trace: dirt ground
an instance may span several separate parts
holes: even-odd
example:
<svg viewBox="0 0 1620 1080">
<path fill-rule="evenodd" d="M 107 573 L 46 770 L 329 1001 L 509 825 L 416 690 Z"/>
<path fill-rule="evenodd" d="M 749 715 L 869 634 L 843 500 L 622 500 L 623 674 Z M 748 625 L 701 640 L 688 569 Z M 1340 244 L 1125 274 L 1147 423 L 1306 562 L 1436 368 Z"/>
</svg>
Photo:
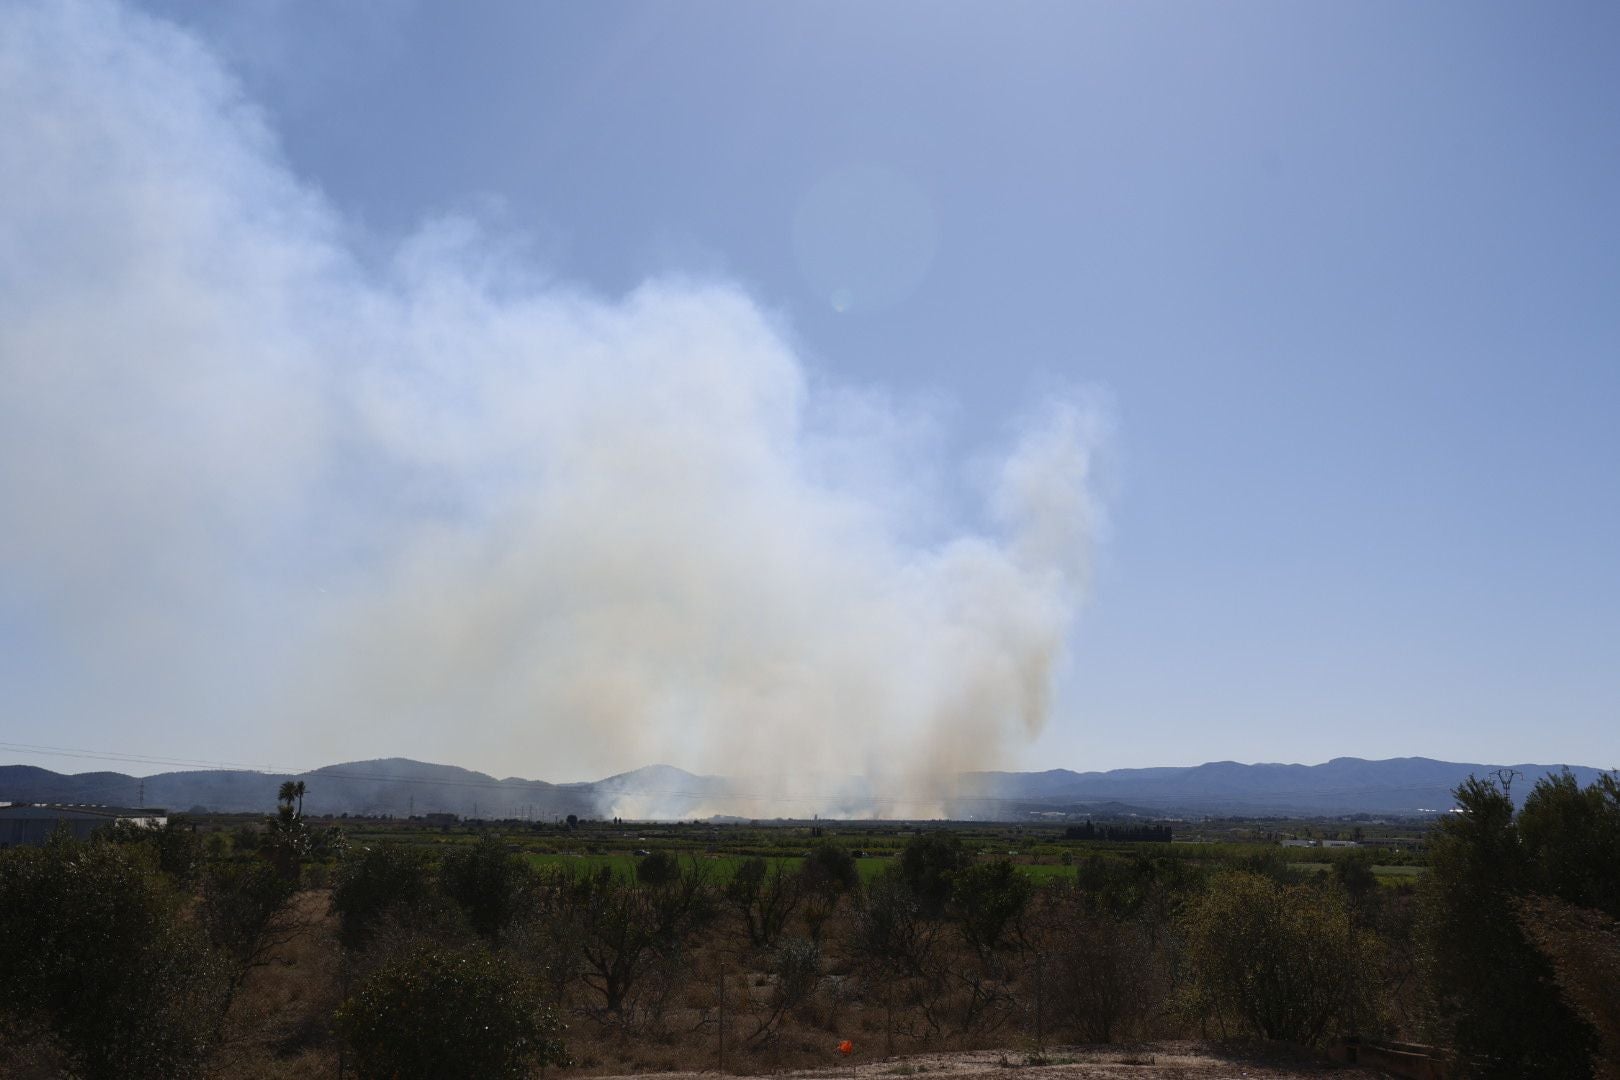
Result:
<svg viewBox="0 0 1620 1080">
<path fill-rule="evenodd" d="M 1087 1047 L 1053 1047 L 1046 1052 L 1044 1064 L 1031 1063 L 1029 1051 L 978 1051 L 926 1054 L 862 1062 L 857 1055 L 848 1063 L 820 1069 L 772 1073 L 767 1080 L 841 1080 L 887 1080 L 891 1077 L 958 1078 L 962 1080 L 1232 1080 L 1290 1080 L 1331 1076 L 1340 1080 L 1384 1080 L 1387 1075 L 1379 1071 L 1224 1050 L 1196 1042 L 1162 1042 L 1129 1046 Z M 715 1080 L 715 1073 L 663 1073 L 600 1079 L 605 1080 Z"/>
</svg>

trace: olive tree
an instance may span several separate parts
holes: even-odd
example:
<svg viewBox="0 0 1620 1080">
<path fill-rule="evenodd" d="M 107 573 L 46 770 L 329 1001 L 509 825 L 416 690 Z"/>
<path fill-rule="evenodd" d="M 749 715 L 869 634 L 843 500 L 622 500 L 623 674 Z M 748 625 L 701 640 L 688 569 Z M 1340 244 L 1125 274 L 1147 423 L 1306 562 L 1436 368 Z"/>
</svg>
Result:
<svg viewBox="0 0 1620 1080">
<path fill-rule="evenodd" d="M 631 1022 L 636 993 L 650 971 L 671 968 L 692 936 L 713 917 L 713 896 L 704 872 L 694 860 L 670 885 L 650 886 L 616 875 L 607 867 L 566 882 L 555 899 L 570 913 L 577 936 L 578 955 L 585 984 L 599 996 L 606 1013 L 625 1023 Z"/>
<path fill-rule="evenodd" d="M 725 898 L 743 918 L 751 945 L 762 948 L 772 946 L 804 898 L 806 891 L 803 875 L 789 870 L 786 863 L 779 859 L 770 865 L 762 858 L 754 857 L 743 861 L 723 890 Z"/>
</svg>

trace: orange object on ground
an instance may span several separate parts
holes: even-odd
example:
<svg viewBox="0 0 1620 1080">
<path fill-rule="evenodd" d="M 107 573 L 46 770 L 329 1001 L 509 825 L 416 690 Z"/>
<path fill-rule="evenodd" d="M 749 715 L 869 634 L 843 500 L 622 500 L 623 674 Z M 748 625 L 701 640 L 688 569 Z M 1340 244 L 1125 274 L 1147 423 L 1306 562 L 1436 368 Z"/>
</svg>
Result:
<svg viewBox="0 0 1620 1080">
<path fill-rule="evenodd" d="M 840 1054 L 849 1055 L 854 1051 L 853 1042 L 849 1040 L 844 1040 L 839 1043 L 837 1049 Z"/>
</svg>

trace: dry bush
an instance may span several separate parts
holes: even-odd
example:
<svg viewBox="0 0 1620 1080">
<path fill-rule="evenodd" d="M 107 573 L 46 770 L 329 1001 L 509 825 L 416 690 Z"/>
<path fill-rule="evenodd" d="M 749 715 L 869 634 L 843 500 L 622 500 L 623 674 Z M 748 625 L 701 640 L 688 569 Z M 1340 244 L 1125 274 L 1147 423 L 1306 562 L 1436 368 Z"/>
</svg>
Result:
<svg viewBox="0 0 1620 1080">
<path fill-rule="evenodd" d="M 1144 928 L 1103 914 L 1078 914 L 1055 934 L 1044 969 L 1054 1027 L 1085 1043 L 1109 1043 L 1138 1036 L 1163 996 L 1159 960 Z"/>
</svg>

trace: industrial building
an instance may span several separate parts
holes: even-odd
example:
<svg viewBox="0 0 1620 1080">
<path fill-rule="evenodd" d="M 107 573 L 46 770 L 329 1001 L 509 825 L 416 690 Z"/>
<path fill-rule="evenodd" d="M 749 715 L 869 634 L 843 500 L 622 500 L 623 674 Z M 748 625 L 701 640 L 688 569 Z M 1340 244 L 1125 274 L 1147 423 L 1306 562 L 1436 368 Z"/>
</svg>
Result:
<svg viewBox="0 0 1620 1080">
<path fill-rule="evenodd" d="M 95 829 L 125 821 L 139 825 L 162 826 L 167 823 L 167 811 L 160 808 L 133 808 L 83 804 L 49 804 L 13 803 L 0 805 L 0 848 L 22 845 L 39 845 L 44 843 L 57 828 L 66 827 L 76 839 L 87 839 Z"/>
</svg>

